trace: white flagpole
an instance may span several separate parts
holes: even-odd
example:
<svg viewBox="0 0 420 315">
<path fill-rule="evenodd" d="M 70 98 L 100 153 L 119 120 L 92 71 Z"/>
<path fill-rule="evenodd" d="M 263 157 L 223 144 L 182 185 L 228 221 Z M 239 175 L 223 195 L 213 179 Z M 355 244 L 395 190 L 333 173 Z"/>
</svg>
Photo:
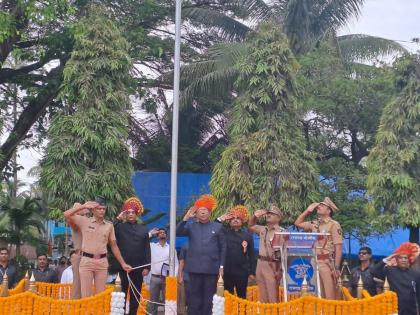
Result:
<svg viewBox="0 0 420 315">
<path fill-rule="evenodd" d="M 176 253 L 175 249 L 176 237 L 176 214 L 177 192 L 177 178 L 178 156 L 178 142 L 179 108 L 179 97 L 180 75 L 180 55 L 181 33 L 181 0 L 175 0 L 176 4 L 175 19 L 175 39 L 174 62 L 174 72 L 173 93 L 173 97 L 172 142 L 171 167 L 171 184 L 170 207 L 170 273 L 173 277 L 175 274 L 175 257 Z"/>
</svg>

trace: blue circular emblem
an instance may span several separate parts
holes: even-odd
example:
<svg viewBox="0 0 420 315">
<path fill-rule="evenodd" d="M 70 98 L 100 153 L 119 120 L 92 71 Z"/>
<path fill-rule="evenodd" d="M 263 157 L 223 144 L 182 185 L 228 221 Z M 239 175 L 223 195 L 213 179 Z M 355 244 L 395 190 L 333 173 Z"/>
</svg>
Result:
<svg viewBox="0 0 420 315">
<path fill-rule="evenodd" d="M 309 260 L 302 258 L 296 258 L 290 264 L 288 269 L 288 273 L 291 279 L 300 287 L 302 283 L 305 276 L 308 283 L 309 283 L 311 278 L 313 277 L 314 271 L 313 267 Z"/>
</svg>

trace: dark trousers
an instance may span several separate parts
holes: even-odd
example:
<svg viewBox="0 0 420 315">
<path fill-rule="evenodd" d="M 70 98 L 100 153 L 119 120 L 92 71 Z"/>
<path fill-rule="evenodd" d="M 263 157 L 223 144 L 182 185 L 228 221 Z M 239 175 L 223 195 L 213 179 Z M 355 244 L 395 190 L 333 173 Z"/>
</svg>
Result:
<svg viewBox="0 0 420 315">
<path fill-rule="evenodd" d="M 185 299 L 185 304 L 187 308 L 189 304 L 189 302 L 190 298 L 191 300 L 190 286 L 190 282 L 184 280 Z"/>
<path fill-rule="evenodd" d="M 139 292 L 141 292 L 141 289 L 143 280 L 142 271 L 144 269 L 136 269 L 132 271 L 131 271 L 129 275 L 131 280 L 136 287 Z M 140 302 L 140 299 L 137 294 L 138 293 L 134 293 L 132 288 L 130 291 L 129 314 L 130 315 L 135 315 L 137 314 L 138 304 L 137 300 L 138 298 Z M 129 284 L 126 272 L 124 271 L 120 271 L 119 274 L 120 274 L 122 290 L 126 295 L 127 298 Z M 137 296 L 135 297 L 134 298 L 134 294 Z"/>
<path fill-rule="evenodd" d="M 216 292 L 217 280 L 217 275 L 201 274 L 193 273 L 189 273 L 189 291 L 190 295 L 188 298 L 188 308 L 187 315 L 212 315 L 212 302 L 213 296 Z"/>
<path fill-rule="evenodd" d="M 232 294 L 235 294 L 234 290 L 236 289 L 236 293 L 238 297 L 245 299 L 246 299 L 246 292 L 248 281 L 248 274 L 238 275 L 228 274 L 224 274 L 224 289 L 228 291 Z"/>
</svg>

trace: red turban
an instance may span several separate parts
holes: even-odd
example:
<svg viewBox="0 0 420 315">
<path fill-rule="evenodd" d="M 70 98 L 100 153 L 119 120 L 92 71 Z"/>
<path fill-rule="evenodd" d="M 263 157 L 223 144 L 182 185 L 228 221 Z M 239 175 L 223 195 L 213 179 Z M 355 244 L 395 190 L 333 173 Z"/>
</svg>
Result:
<svg viewBox="0 0 420 315">
<path fill-rule="evenodd" d="M 209 210 L 210 212 L 214 210 L 217 206 L 217 201 L 214 196 L 207 194 L 206 195 L 199 196 L 201 197 L 194 203 L 194 208 L 198 209 L 203 207 Z"/>
<path fill-rule="evenodd" d="M 406 243 L 402 243 L 394 252 L 394 254 L 399 255 L 407 255 L 409 258 L 410 264 L 413 264 L 418 256 L 419 256 L 420 250 L 420 249 L 419 245 L 415 243 L 405 242 Z"/>
<path fill-rule="evenodd" d="M 143 213 L 144 209 L 143 205 L 142 204 L 139 199 L 135 197 L 130 197 L 132 198 L 127 199 L 124 203 L 121 210 L 122 212 L 124 211 L 133 210 L 135 211 L 137 215 L 141 215 Z"/>
</svg>

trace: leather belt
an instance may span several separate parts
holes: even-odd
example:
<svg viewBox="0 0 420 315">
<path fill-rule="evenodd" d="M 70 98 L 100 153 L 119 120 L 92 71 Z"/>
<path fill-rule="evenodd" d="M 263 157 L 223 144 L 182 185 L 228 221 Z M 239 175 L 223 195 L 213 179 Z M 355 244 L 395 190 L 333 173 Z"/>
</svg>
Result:
<svg viewBox="0 0 420 315">
<path fill-rule="evenodd" d="M 277 261 L 273 259 L 273 258 L 265 256 L 259 255 L 258 254 L 258 259 L 262 260 L 263 261 L 271 262 L 275 262 Z"/>
<path fill-rule="evenodd" d="M 82 256 L 95 259 L 100 259 L 106 257 L 107 255 L 106 253 L 102 254 L 91 254 L 86 252 L 82 252 Z"/>
<path fill-rule="evenodd" d="M 317 257 L 318 260 L 330 260 L 331 258 L 330 254 L 318 254 Z"/>
<path fill-rule="evenodd" d="M 153 277 L 162 278 L 160 279 L 164 279 L 167 277 L 160 275 L 152 274 Z"/>
</svg>

